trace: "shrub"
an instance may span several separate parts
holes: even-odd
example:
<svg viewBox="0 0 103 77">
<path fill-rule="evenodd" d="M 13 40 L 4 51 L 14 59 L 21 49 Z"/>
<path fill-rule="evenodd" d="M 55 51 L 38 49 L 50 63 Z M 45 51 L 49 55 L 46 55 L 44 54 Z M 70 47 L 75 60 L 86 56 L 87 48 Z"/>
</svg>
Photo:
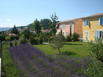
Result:
<svg viewBox="0 0 103 77">
<path fill-rule="evenodd" d="M 36 45 L 44 43 L 43 42 L 42 38 L 38 37 L 34 37 L 36 38 L 30 38 L 30 42 L 32 45 Z"/>
<path fill-rule="evenodd" d="M 10 47 L 14 46 L 13 45 L 12 41 L 11 43 L 10 41 Z"/>
<path fill-rule="evenodd" d="M 4 34 L 0 34 L 0 41 L 5 41 L 5 35 Z"/>
<path fill-rule="evenodd" d="M 18 40 L 19 38 L 19 36 L 10 36 L 10 38 L 11 42 L 13 40 Z"/>
<path fill-rule="evenodd" d="M 87 69 L 84 70 L 84 73 L 89 77 L 103 77 L 103 64 L 97 60 L 93 58 L 92 59 L 90 63 L 89 62 Z"/>
<path fill-rule="evenodd" d="M 71 37 L 69 36 L 67 36 L 66 39 L 66 41 L 72 41 Z"/>
<path fill-rule="evenodd" d="M 25 39 L 21 39 L 23 40 L 20 40 L 20 44 L 24 44 L 29 42 Z"/>
<path fill-rule="evenodd" d="M 103 62 L 103 40 L 99 39 L 98 41 L 97 39 L 95 43 L 91 42 L 90 46 L 90 50 L 94 53 L 96 58 L 101 61 Z"/>
<path fill-rule="evenodd" d="M 31 38 L 30 41 L 31 44 L 34 45 L 38 44 L 38 42 L 35 38 Z"/>
<path fill-rule="evenodd" d="M 6 38 L 6 41 L 11 41 L 11 37 L 10 36 L 6 36 L 5 40 Z"/>
<path fill-rule="evenodd" d="M 71 36 L 72 41 L 79 41 L 79 36 L 80 38 L 79 34 L 75 33 Z"/>
<path fill-rule="evenodd" d="M 40 41 L 40 44 L 43 44 L 43 41 L 40 37 L 39 43 Z"/>
<path fill-rule="evenodd" d="M 14 45 L 15 44 L 16 47 L 18 45 L 18 43 L 15 39 Z"/>
</svg>

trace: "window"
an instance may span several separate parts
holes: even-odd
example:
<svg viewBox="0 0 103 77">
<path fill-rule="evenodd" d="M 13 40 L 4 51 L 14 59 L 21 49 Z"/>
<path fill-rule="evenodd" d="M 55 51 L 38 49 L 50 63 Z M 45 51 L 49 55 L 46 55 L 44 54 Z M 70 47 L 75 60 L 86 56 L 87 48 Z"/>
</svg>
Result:
<svg viewBox="0 0 103 77">
<path fill-rule="evenodd" d="M 66 26 L 65 24 L 62 25 L 64 29 Z"/>
<path fill-rule="evenodd" d="M 62 25 L 60 25 L 60 29 L 62 29 Z"/>
<path fill-rule="evenodd" d="M 88 20 L 84 20 L 83 24 L 84 22 L 84 26 L 88 26 L 89 25 L 89 21 Z"/>
<path fill-rule="evenodd" d="M 63 29 L 67 26 L 64 24 L 63 24 L 59 26 L 61 27 L 59 28 Z"/>
<path fill-rule="evenodd" d="M 96 34 L 95 35 L 96 39 L 103 39 L 103 31 L 96 31 Z"/>
<path fill-rule="evenodd" d="M 99 19 L 99 25 L 103 25 L 103 17 L 102 17 L 100 18 Z"/>
<path fill-rule="evenodd" d="M 100 31 L 100 38 L 103 39 L 103 31 Z"/>
<path fill-rule="evenodd" d="M 89 32 L 87 31 L 85 31 L 85 41 L 88 41 L 89 39 Z"/>
</svg>

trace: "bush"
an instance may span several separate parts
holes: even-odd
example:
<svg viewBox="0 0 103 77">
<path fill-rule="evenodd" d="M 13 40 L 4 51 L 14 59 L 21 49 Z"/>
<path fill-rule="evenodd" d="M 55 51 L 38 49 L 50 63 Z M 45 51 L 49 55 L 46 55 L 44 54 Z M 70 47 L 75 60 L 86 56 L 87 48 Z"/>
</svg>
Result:
<svg viewBox="0 0 103 77">
<path fill-rule="evenodd" d="M 90 50 L 94 53 L 96 58 L 101 61 L 103 62 L 103 40 L 99 39 L 98 41 L 97 39 L 95 43 L 93 43 L 91 42 L 90 46 Z"/>
<path fill-rule="evenodd" d="M 36 45 L 44 43 L 43 42 L 43 41 L 40 37 L 36 37 L 34 38 L 30 38 L 30 42 L 32 45 Z"/>
<path fill-rule="evenodd" d="M 14 46 L 13 45 L 12 41 L 11 43 L 10 41 L 10 47 Z"/>
<path fill-rule="evenodd" d="M 71 36 L 72 41 L 79 41 L 79 36 L 80 38 L 79 34 L 75 33 Z"/>
<path fill-rule="evenodd" d="M 40 41 L 40 44 L 43 44 L 43 41 L 40 37 L 39 43 Z"/>
<path fill-rule="evenodd" d="M 20 40 L 20 44 L 24 44 L 29 42 L 25 39 L 21 39 L 23 40 Z"/>
<path fill-rule="evenodd" d="M 30 42 L 33 46 L 34 45 L 38 44 L 38 41 L 36 39 L 32 38 L 31 37 Z"/>
<path fill-rule="evenodd" d="M 17 36 L 11 36 L 11 41 L 14 40 L 18 40 L 20 38 Z"/>
<path fill-rule="evenodd" d="M 4 34 L 0 34 L 0 39 L 1 41 L 5 41 L 5 35 Z"/>
<path fill-rule="evenodd" d="M 71 37 L 69 36 L 67 36 L 66 39 L 66 41 L 72 41 Z"/>
<path fill-rule="evenodd" d="M 18 45 L 18 43 L 15 39 L 14 45 L 15 44 L 16 47 Z"/>
<path fill-rule="evenodd" d="M 92 59 L 90 63 L 89 62 L 87 69 L 84 70 L 84 73 L 89 77 L 103 77 L 103 64 L 97 60 L 93 58 Z"/>
<path fill-rule="evenodd" d="M 6 36 L 5 40 L 6 38 L 6 41 L 11 41 L 11 37 L 10 36 Z"/>
</svg>

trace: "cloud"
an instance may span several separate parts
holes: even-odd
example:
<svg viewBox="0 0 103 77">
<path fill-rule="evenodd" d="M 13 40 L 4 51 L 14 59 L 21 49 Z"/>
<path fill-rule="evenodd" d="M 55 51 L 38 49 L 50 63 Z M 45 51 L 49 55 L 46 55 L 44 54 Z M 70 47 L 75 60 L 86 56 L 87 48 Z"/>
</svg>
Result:
<svg viewBox="0 0 103 77">
<path fill-rule="evenodd" d="M 8 17 L 7 22 L 11 22 L 13 20 L 9 18 Z"/>
</svg>

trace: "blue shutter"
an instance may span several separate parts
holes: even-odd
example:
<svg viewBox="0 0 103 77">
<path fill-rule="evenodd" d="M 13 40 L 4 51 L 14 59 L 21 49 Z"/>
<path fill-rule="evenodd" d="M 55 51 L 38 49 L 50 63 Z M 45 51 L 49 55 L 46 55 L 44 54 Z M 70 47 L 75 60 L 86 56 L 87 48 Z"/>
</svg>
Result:
<svg viewBox="0 0 103 77">
<path fill-rule="evenodd" d="M 100 25 L 102 25 L 102 18 L 100 18 Z"/>
<path fill-rule="evenodd" d="M 101 18 L 101 25 L 103 25 L 103 18 Z"/>
<path fill-rule="evenodd" d="M 103 25 L 103 18 L 99 18 L 99 25 Z"/>
</svg>

